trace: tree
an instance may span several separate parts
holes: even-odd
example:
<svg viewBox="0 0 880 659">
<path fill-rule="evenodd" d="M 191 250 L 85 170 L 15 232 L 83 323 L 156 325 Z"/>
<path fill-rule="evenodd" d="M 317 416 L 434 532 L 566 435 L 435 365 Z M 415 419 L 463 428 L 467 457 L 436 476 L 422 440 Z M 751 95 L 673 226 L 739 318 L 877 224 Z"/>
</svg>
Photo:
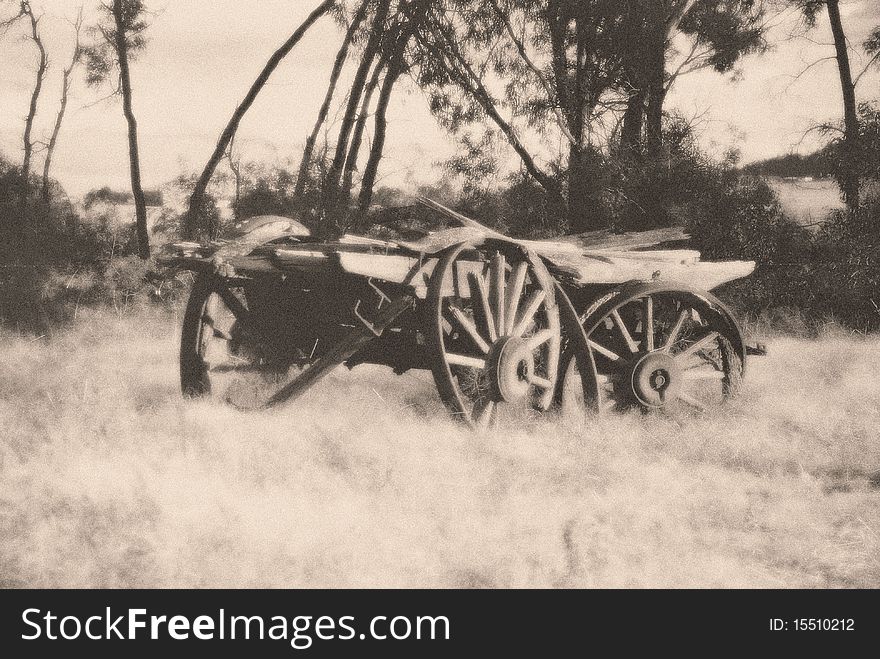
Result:
<svg viewBox="0 0 880 659">
<path fill-rule="evenodd" d="M 146 21 L 147 9 L 143 0 L 113 0 L 112 4 L 101 4 L 102 19 L 92 30 L 99 37 L 96 43 L 84 49 L 87 69 L 87 83 L 92 86 L 99 86 L 108 83 L 116 73 L 111 96 L 121 95 L 124 115 L 127 121 L 131 186 L 135 204 L 139 256 L 143 259 L 150 259 L 150 250 L 145 198 L 142 186 L 137 123 L 133 108 L 130 63 L 147 44 L 146 31 L 150 24 Z"/>
<path fill-rule="evenodd" d="M 623 41 L 624 55 L 623 88 L 627 96 L 621 131 L 621 143 L 629 152 L 640 153 L 644 138 L 649 153 L 655 158 L 661 155 L 663 136 L 662 127 L 664 102 L 669 91 L 680 76 L 708 67 L 722 74 L 730 71 L 742 56 L 765 49 L 763 3 L 753 0 L 639 0 L 631 4 L 627 24 L 628 37 Z M 684 52 L 676 53 L 676 40 L 687 45 Z M 670 70 L 668 64 L 675 60 L 674 68 Z"/>
<path fill-rule="evenodd" d="M 880 28 L 876 29 L 863 45 L 870 58 L 868 64 L 858 76 L 853 76 L 848 42 L 840 13 L 839 0 L 788 0 L 800 10 L 808 27 L 814 27 L 823 9 L 827 10 L 835 51 L 834 59 L 837 65 L 842 94 L 843 110 L 843 137 L 841 143 L 841 156 L 838 171 L 838 179 L 844 200 L 851 213 L 856 211 L 860 202 L 859 151 L 859 135 L 860 129 L 856 91 L 856 85 L 861 77 L 869 67 L 880 59 Z"/>
<path fill-rule="evenodd" d="M 648 134 L 651 150 L 659 156 L 662 143 L 663 101 L 677 76 L 710 65 L 720 71 L 728 71 L 739 56 L 763 47 L 760 4 L 753 0 L 448 0 L 437 4 L 427 36 L 420 39 L 419 84 L 427 90 L 435 117 L 456 134 L 485 119 L 495 123 L 500 134 L 520 157 L 526 170 L 546 191 L 550 204 L 562 210 L 572 231 L 584 231 L 604 226 L 605 161 L 613 136 L 622 123 L 623 141 L 640 148 L 643 134 Z M 675 45 L 688 39 L 693 43 L 676 70 L 666 71 Z M 548 143 L 563 145 L 559 152 L 550 151 Z M 546 165 L 539 162 L 540 154 L 547 159 Z"/>
<path fill-rule="evenodd" d="M 80 38 L 82 23 L 82 8 L 80 7 L 77 18 L 73 24 L 75 32 L 75 41 L 72 55 L 68 65 L 63 71 L 62 78 L 62 87 L 60 105 L 56 118 L 51 136 L 46 146 L 46 154 L 44 162 L 42 185 L 42 196 L 44 203 L 48 204 L 50 199 L 50 174 L 53 157 L 65 116 L 69 98 L 69 94 L 72 81 L 72 73 L 81 60 L 83 50 Z"/>
<path fill-rule="evenodd" d="M 334 156 L 325 178 L 322 205 L 323 221 L 320 230 L 323 237 L 331 237 L 340 230 L 343 220 L 343 204 L 347 205 L 348 199 L 341 196 L 340 183 L 349 149 L 350 138 L 357 118 L 357 114 L 366 85 L 370 70 L 376 58 L 381 56 L 381 50 L 385 28 L 385 24 L 391 8 L 391 0 L 378 0 L 369 35 L 349 92 L 347 105 L 341 123 Z"/>
<path fill-rule="evenodd" d="M 375 114 L 375 129 L 369 158 L 363 174 L 358 202 L 358 211 L 360 216 L 364 216 L 370 207 L 379 164 L 383 153 L 387 130 L 387 122 L 386 115 L 393 89 L 406 67 L 406 51 L 412 38 L 425 21 L 431 4 L 426 0 L 413 2 L 407 7 L 403 22 L 398 25 L 392 44 L 393 50 L 387 58 L 388 62 Z M 360 143 L 360 135 L 356 134 L 355 139 Z M 356 161 L 356 155 L 351 159 Z"/>
<path fill-rule="evenodd" d="M 298 198 L 303 195 L 313 156 L 314 148 L 321 130 L 327 118 L 335 91 L 350 49 L 353 40 L 357 31 L 365 18 L 370 4 L 370 0 L 363 0 L 353 18 L 334 61 L 327 90 L 312 131 L 306 141 L 303 153 L 295 190 L 295 194 Z"/>
<path fill-rule="evenodd" d="M 251 86 L 241 104 L 237 107 L 222 133 L 214 150 L 196 183 L 190 197 L 188 211 L 184 220 L 183 230 L 185 237 L 192 239 L 197 237 L 200 231 L 199 222 L 199 212 L 203 205 L 203 198 L 216 168 L 221 161 L 236 133 L 242 120 L 273 73 L 280 63 L 293 49 L 315 22 L 333 8 L 336 0 L 323 0 L 309 15 L 306 19 L 282 45 L 275 51 Z"/>
<path fill-rule="evenodd" d="M 22 0 L 20 7 L 21 15 L 27 18 L 30 24 L 30 38 L 36 46 L 39 55 L 34 85 L 31 96 L 23 137 L 23 159 L 21 169 L 21 179 L 20 202 L 23 209 L 27 206 L 30 190 L 30 182 L 31 164 L 34 146 L 32 138 L 32 133 L 44 80 L 49 66 L 47 53 L 42 40 L 39 28 L 40 18 L 36 17 L 28 0 Z"/>
</svg>

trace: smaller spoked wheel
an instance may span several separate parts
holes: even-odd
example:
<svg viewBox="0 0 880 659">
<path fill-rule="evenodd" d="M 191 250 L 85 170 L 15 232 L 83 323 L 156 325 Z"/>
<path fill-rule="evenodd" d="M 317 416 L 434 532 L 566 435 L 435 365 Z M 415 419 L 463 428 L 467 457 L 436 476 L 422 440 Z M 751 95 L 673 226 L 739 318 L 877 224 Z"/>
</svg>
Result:
<svg viewBox="0 0 880 659">
<path fill-rule="evenodd" d="M 228 286 L 207 275 L 200 275 L 194 284 L 185 313 L 180 350 L 180 371 L 182 392 L 189 397 L 199 397 L 213 394 L 231 401 L 249 402 L 267 396 L 272 387 L 282 380 L 289 365 L 288 361 L 276 355 L 266 341 L 242 325 L 236 316 L 247 312 L 247 301 L 242 289 Z"/>
<path fill-rule="evenodd" d="M 744 365 L 744 345 L 736 323 L 720 302 L 709 294 L 667 284 L 647 283 L 627 286 L 602 298 L 581 317 L 590 352 L 595 361 L 597 382 L 595 407 L 600 411 L 636 409 L 676 414 L 712 410 L 737 393 L 742 380 Z M 565 355 L 562 362 L 567 371 L 573 357 Z"/>
<path fill-rule="evenodd" d="M 441 398 L 456 418 L 474 427 L 484 427 L 517 410 L 546 411 L 552 404 L 557 380 L 561 341 L 560 322 L 552 279 L 541 261 L 518 246 L 502 241 L 491 241 L 478 250 L 464 244 L 449 249 L 440 260 L 432 276 L 427 302 L 426 332 L 433 374 Z"/>
</svg>

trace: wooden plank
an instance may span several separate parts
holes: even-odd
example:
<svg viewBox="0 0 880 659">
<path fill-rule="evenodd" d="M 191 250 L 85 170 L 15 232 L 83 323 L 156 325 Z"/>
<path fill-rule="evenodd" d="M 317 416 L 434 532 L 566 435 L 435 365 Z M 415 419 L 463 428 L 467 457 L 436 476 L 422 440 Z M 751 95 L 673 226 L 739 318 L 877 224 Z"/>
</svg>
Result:
<svg viewBox="0 0 880 659">
<path fill-rule="evenodd" d="M 417 297 L 423 300 L 427 295 L 429 281 L 439 260 L 435 258 L 419 258 L 397 255 L 338 253 L 340 267 L 347 273 L 410 286 Z M 462 260 L 456 262 L 454 270 L 455 279 L 444 283 L 443 296 L 456 295 L 467 299 L 471 296 L 469 277 L 470 273 L 480 274 L 484 266 L 483 262 Z"/>
<path fill-rule="evenodd" d="M 634 261 L 623 259 L 613 259 L 608 262 L 551 264 L 550 269 L 553 274 L 576 285 L 593 284 L 614 284 L 631 280 L 646 281 L 658 280 L 680 282 L 696 288 L 708 291 L 728 282 L 748 276 L 754 271 L 755 263 L 740 261 L 718 262 L 702 262 L 683 264 L 643 261 Z"/>
</svg>

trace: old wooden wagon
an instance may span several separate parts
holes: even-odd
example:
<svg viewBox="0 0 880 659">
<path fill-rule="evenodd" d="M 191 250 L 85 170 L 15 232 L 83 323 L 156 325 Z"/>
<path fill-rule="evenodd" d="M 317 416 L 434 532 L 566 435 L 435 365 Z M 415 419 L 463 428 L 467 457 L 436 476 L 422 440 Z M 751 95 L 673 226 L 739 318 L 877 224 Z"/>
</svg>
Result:
<svg viewBox="0 0 880 659">
<path fill-rule="evenodd" d="M 543 411 L 574 402 L 588 409 L 705 410 L 734 394 L 743 377 L 747 349 L 734 318 L 708 290 L 753 272 L 753 262 L 704 263 L 696 251 L 649 249 L 678 234 L 666 230 L 619 236 L 604 232 L 558 241 L 527 241 L 508 238 L 429 200 L 421 200 L 453 225 L 415 240 L 381 240 L 348 235 L 334 242 L 315 241 L 300 223 L 275 216 L 250 222 L 242 238 L 220 245 L 177 243 L 168 247 L 161 261 L 197 273 L 183 322 L 180 356 L 181 386 L 187 396 L 218 394 L 239 407 L 263 408 L 294 399 L 335 367 L 367 363 L 387 365 L 399 374 L 412 369 L 430 369 L 441 398 L 455 417 L 477 428 L 494 422 L 509 409 Z"/>
</svg>

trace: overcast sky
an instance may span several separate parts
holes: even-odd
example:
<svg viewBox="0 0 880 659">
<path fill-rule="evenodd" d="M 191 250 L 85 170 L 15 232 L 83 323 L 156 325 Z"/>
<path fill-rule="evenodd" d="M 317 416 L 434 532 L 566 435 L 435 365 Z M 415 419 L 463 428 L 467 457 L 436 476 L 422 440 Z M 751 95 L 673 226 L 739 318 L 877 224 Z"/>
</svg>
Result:
<svg viewBox="0 0 880 659">
<path fill-rule="evenodd" d="M 158 10 L 149 33 L 150 45 L 132 67 L 136 114 L 139 120 L 145 185 L 158 186 L 185 170 L 201 168 L 223 127 L 268 57 L 318 2 L 309 0 L 155 0 L 147 4 Z M 809 63 L 834 53 L 825 15 L 807 40 L 787 38 L 796 26 L 797 14 L 791 12 L 774 20 L 772 52 L 743 60 L 738 81 L 706 71 L 680 78 L 670 97 L 668 106 L 699 119 L 701 137 L 707 148 L 739 147 L 747 161 L 798 150 L 810 151 L 816 142 L 801 139 L 810 124 L 840 117 L 840 88 L 833 60 L 824 61 L 794 79 Z M 331 64 L 341 37 L 336 27 L 326 19 L 314 28 L 280 67 L 244 121 L 237 140 L 247 158 L 282 161 L 297 157 L 325 92 Z M 67 119 L 55 159 L 54 174 L 73 195 L 104 185 L 125 188 L 128 178 L 126 127 L 117 101 L 96 102 L 101 95 L 83 85 L 81 75 L 74 89 Z M 432 165 L 452 152 L 452 143 L 430 118 L 422 92 L 410 85 L 397 94 L 389 114 L 388 153 L 381 172 L 385 183 L 404 184 L 408 178 L 423 182 L 438 176 Z M 9 157 L 19 159 L 21 134 L 33 80 L 35 48 L 18 33 L 9 33 L 0 40 L 0 150 Z M 34 7 L 46 11 L 43 27 L 52 65 L 40 107 L 38 130 L 47 135 L 57 110 L 61 72 L 70 53 L 72 28 L 63 20 L 74 16 L 80 0 L 31 0 Z M 842 0 L 843 22 L 854 47 L 880 22 L 880 0 Z M 880 75 L 872 71 L 859 85 L 859 99 L 880 98 Z M 861 71 L 858 58 L 852 68 Z"/>
</svg>

